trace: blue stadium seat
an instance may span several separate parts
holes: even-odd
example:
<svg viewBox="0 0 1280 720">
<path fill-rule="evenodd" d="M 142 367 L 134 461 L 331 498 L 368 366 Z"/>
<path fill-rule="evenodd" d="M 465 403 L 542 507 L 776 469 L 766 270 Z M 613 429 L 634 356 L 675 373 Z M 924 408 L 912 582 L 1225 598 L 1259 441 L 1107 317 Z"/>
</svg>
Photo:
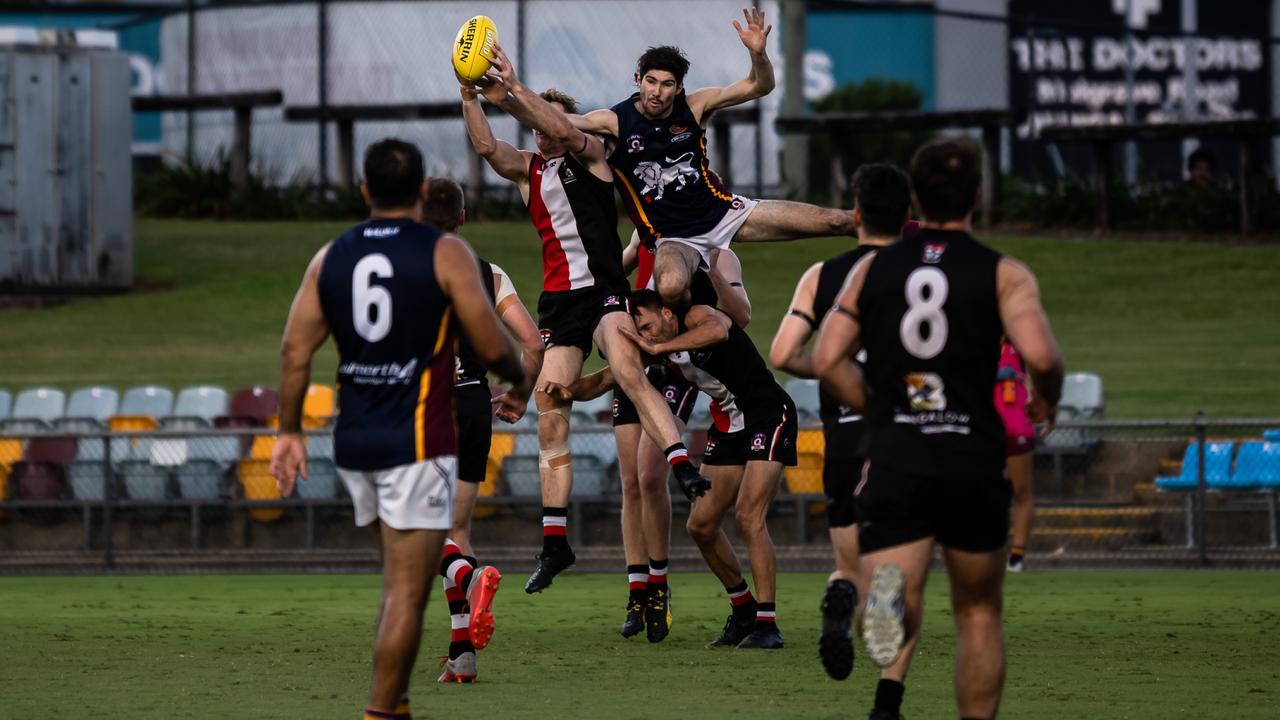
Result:
<svg viewBox="0 0 1280 720">
<path fill-rule="evenodd" d="M 612 414 L 612 396 L 609 392 L 589 401 L 575 402 L 572 406 L 572 412 L 582 414 L 590 417 L 593 423 L 610 421 Z"/>
<path fill-rule="evenodd" d="M 99 461 L 75 460 L 67 464 L 66 470 L 68 483 L 73 497 L 78 500 L 87 501 L 102 501 L 105 497 L 105 490 L 107 482 L 114 477 L 111 471 L 104 473 L 104 463 Z"/>
<path fill-rule="evenodd" d="M 188 441 L 188 460 L 209 460 L 217 462 L 224 470 L 242 458 L 242 445 L 239 437 L 231 435 L 219 435 L 217 436 L 193 436 Z"/>
<path fill-rule="evenodd" d="M 1228 483 L 1221 487 L 1235 489 L 1273 489 L 1280 488 L 1280 443 L 1252 441 L 1241 444 L 1236 458 L 1235 469 Z"/>
<path fill-rule="evenodd" d="M 147 460 L 136 459 L 122 461 L 118 467 L 124 489 L 129 498 L 135 500 L 163 500 L 169 496 L 168 487 L 168 468 L 155 465 Z"/>
<path fill-rule="evenodd" d="M 1205 449 L 1206 464 L 1205 469 L 1206 487 L 1223 486 L 1228 480 L 1234 442 L 1208 442 Z M 1198 484 L 1199 462 L 1198 442 L 1191 442 L 1184 453 L 1181 473 L 1176 476 L 1156 477 L 1156 487 L 1160 490 L 1184 490 L 1195 489 Z"/>
<path fill-rule="evenodd" d="M 819 383 L 816 379 L 794 378 L 786 383 L 784 388 L 795 404 L 798 412 L 798 419 L 802 421 L 818 419 L 820 414 Z"/>
<path fill-rule="evenodd" d="M 226 496 L 225 476 L 227 465 L 215 460 L 199 458 L 189 459 L 175 470 L 175 474 L 179 496 L 184 499 L 217 499 Z"/>
<path fill-rule="evenodd" d="M 63 420 L 80 419 L 92 420 L 97 423 L 99 427 L 105 426 L 108 418 L 115 414 L 119 404 L 119 392 L 112 388 L 99 386 L 93 386 L 76 389 L 71 395 L 66 405 L 63 415 Z"/>
<path fill-rule="evenodd" d="M 172 415 L 173 399 L 172 391 L 163 387 L 150 385 L 131 388 L 127 390 L 120 404 L 117 414 L 127 416 L 148 416 L 157 420 L 162 417 Z"/>
<path fill-rule="evenodd" d="M 1275 429 L 1267 429 L 1263 431 L 1263 440 L 1269 442 L 1280 442 L 1280 428 Z"/>
<path fill-rule="evenodd" d="M 3 424 L 5 429 L 12 433 L 23 432 L 14 424 L 21 422 L 33 423 L 37 427 L 41 425 L 47 430 L 56 420 L 64 415 L 65 395 L 61 390 L 55 388 L 39 387 L 21 391 L 14 401 L 11 415 Z"/>
<path fill-rule="evenodd" d="M 12 408 L 12 396 L 9 391 L 0 389 L 0 421 L 6 420 L 11 416 Z"/>
<path fill-rule="evenodd" d="M 573 460 L 573 486 L 571 494 L 575 496 L 582 496 L 599 495 L 604 493 L 608 483 L 608 465 L 601 462 L 599 458 L 593 455 L 589 455 L 575 456 Z"/>
<path fill-rule="evenodd" d="M 504 483 L 510 495 L 521 496 L 536 496 L 541 494 L 541 484 L 538 457 L 536 453 L 532 455 L 513 454 L 506 456 L 503 461 L 502 472 Z"/>
<path fill-rule="evenodd" d="M 228 406 L 228 393 L 224 388 L 213 386 L 195 386 L 181 389 L 172 408 L 172 415 L 161 419 L 161 425 L 168 428 L 175 419 L 193 420 L 205 427 L 211 427 L 215 418 L 227 414 Z"/>
<path fill-rule="evenodd" d="M 612 432 L 584 432 L 576 429 L 568 438 L 568 445 L 574 460 L 575 474 L 575 487 L 577 483 L 577 460 L 581 457 L 590 457 L 603 467 L 607 467 L 617 461 L 617 444 Z"/>
<path fill-rule="evenodd" d="M 307 467 L 308 471 L 308 479 L 304 480 L 299 478 L 295 484 L 294 492 L 297 497 L 305 499 L 331 499 L 337 497 L 339 480 L 336 468 L 332 461 L 313 457 L 308 459 Z"/>
<path fill-rule="evenodd" d="M 537 458 L 540 452 L 537 432 L 515 433 L 514 455 L 530 455 Z"/>
<path fill-rule="evenodd" d="M 306 449 L 308 458 L 315 458 L 332 461 L 334 457 L 333 437 L 331 433 L 322 435 L 313 435 L 308 437 Z"/>
</svg>

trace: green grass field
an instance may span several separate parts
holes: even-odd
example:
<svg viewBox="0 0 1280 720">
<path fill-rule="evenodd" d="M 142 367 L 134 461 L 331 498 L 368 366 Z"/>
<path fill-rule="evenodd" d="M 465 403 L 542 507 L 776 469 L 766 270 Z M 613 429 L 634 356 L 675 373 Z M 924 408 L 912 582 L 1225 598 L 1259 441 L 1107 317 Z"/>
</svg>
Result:
<svg viewBox="0 0 1280 720">
<path fill-rule="evenodd" d="M 380 584 L 375 576 L 207 576 L 0 579 L 0 642 L 6 657 L 0 716 L 16 718 L 356 718 L 368 691 L 373 615 Z M 829 681 L 816 659 L 817 606 L 824 578 L 816 574 L 782 574 L 778 617 L 789 646 L 774 653 L 703 649 L 723 621 L 727 602 L 709 574 L 675 575 L 673 636 L 659 646 L 615 634 L 625 590 L 615 575 L 567 575 L 541 597 L 520 593 L 521 574 L 511 568 L 497 602 L 498 633 L 481 656 L 481 681 L 473 686 L 437 686 L 434 658 L 446 648 L 448 620 L 439 592 L 428 609 L 422 661 L 415 672 L 412 694 L 418 718 L 842 718 L 866 717 L 875 684 L 873 666 L 861 656 L 850 681 Z M 1280 575 L 1242 572 L 1100 572 L 1029 573 L 1008 578 L 1006 625 L 1010 664 L 1001 716 L 1015 718 L 1165 719 L 1173 717 L 1276 718 L 1280 711 Z M 911 718 L 954 718 L 951 678 L 954 639 L 946 599 L 946 577 L 935 573 L 928 591 L 925 635 L 908 681 L 904 714 Z"/>
<path fill-rule="evenodd" d="M 993 237 L 995 247 L 1026 260 L 1040 277 L 1045 302 L 1065 350 L 1069 369 L 1095 371 L 1105 379 L 1111 417 L 1187 417 L 1200 407 L 1215 415 L 1275 416 L 1280 408 L 1280 384 L 1272 381 L 1280 372 L 1280 324 L 1275 321 L 1280 302 L 1280 247 L 1041 237 Z M 339 223 L 243 223 L 139 221 L 135 246 L 137 274 L 144 290 L 41 310 L 0 310 L 0 387 L 15 390 L 44 383 L 69 389 L 94 382 L 121 387 L 151 382 L 175 386 L 214 382 L 229 387 L 278 382 L 277 348 L 288 305 L 310 255 L 344 228 Z M 846 238 L 739 247 L 755 311 L 750 333 L 762 350 L 766 348 L 804 268 L 849 246 Z M 464 227 L 465 234 L 482 253 L 512 273 L 527 304 L 535 304 L 540 282 L 540 252 L 530 224 L 492 222 Z M 316 380 L 330 383 L 336 363 L 333 351 L 325 350 L 314 367 Z"/>
</svg>

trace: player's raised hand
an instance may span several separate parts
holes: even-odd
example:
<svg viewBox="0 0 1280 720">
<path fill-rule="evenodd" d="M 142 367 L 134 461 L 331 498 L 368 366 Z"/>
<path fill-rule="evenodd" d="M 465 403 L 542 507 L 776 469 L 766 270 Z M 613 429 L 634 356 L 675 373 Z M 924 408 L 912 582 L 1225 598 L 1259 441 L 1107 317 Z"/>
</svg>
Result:
<svg viewBox="0 0 1280 720">
<path fill-rule="evenodd" d="M 537 391 L 545 394 L 554 399 L 564 402 L 571 402 L 573 398 L 572 394 L 566 386 L 552 381 L 546 381 L 537 387 Z"/>
<path fill-rule="evenodd" d="M 501 83 L 508 89 L 516 87 L 519 81 L 513 63 L 505 53 L 500 44 L 495 43 L 492 48 L 490 62 L 490 68 L 485 74 L 485 78 Z"/>
<path fill-rule="evenodd" d="M 277 488 L 283 497 L 288 497 L 292 494 L 297 476 L 301 475 L 303 479 L 307 480 L 306 456 L 304 442 L 302 436 L 296 433 L 280 433 L 273 447 L 269 468 L 271 473 L 277 480 Z"/>
<path fill-rule="evenodd" d="M 765 12 L 757 8 L 743 8 L 743 14 L 747 24 L 745 28 L 735 19 L 733 25 L 745 47 L 751 52 L 758 55 L 765 53 L 767 36 L 771 31 L 772 25 L 765 26 L 764 21 Z"/>
</svg>

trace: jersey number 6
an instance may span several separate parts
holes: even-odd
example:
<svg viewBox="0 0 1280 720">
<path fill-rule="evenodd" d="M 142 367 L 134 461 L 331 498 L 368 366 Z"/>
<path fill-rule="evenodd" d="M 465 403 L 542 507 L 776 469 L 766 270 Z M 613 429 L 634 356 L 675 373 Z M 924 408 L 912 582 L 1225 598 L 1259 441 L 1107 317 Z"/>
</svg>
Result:
<svg viewBox="0 0 1280 720">
<path fill-rule="evenodd" d="M 386 337 L 390 331 L 392 320 L 392 298 L 390 292 L 384 287 L 372 284 L 373 278 L 389 278 L 393 276 L 393 269 L 390 261 L 384 254 L 371 254 L 364 257 L 355 265 L 352 278 L 352 302 L 354 327 L 357 334 L 368 342 L 375 343 Z"/>
</svg>

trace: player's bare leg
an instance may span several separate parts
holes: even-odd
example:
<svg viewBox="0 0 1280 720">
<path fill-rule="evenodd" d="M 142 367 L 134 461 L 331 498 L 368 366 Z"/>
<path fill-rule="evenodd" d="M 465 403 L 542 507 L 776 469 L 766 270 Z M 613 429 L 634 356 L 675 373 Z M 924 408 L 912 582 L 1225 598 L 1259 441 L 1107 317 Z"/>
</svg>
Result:
<svg viewBox="0 0 1280 720">
<path fill-rule="evenodd" d="M 1012 529 L 1011 550 L 1008 566 L 1009 570 L 1019 572 L 1023 569 L 1023 555 L 1029 542 L 1029 538 L 1034 519 L 1034 504 L 1032 494 L 1032 473 L 1033 453 L 1027 452 L 1008 457 L 1006 461 L 1007 473 L 1013 489 L 1011 521 Z"/>
<path fill-rule="evenodd" d="M 694 247 L 678 242 L 664 242 L 657 246 L 653 268 L 654 286 L 668 307 L 680 309 L 686 308 L 690 301 L 690 287 L 693 274 L 702 262 L 702 255 Z"/>
<path fill-rule="evenodd" d="M 927 538 L 862 555 L 860 559 L 857 584 L 860 598 L 864 604 L 860 623 L 870 656 L 882 669 L 875 697 L 875 710 L 890 718 L 898 716 L 904 690 L 904 682 L 919 636 L 923 615 L 923 594 L 933 553 L 934 539 Z M 890 572 L 900 573 L 903 584 L 901 588 L 901 615 L 896 617 L 892 599 L 887 601 L 872 589 L 878 576 L 882 581 Z M 867 608 L 867 601 L 875 603 L 877 607 Z"/>
<path fill-rule="evenodd" d="M 686 528 L 700 551 L 709 568 L 726 587 L 734 586 L 743 580 L 742 567 L 731 544 L 723 531 L 723 521 L 736 499 L 742 479 L 743 470 L 742 466 L 715 466 L 707 465 L 702 468 L 712 482 L 710 491 L 692 504 Z"/>
<path fill-rule="evenodd" d="M 856 232 L 851 212 L 832 208 L 826 208 L 799 202 L 779 200 L 761 200 L 752 210 L 744 223 L 732 239 L 736 242 L 766 242 L 791 240 L 814 237 L 839 236 L 854 236 Z"/>
<path fill-rule="evenodd" d="M 846 527 L 830 527 L 829 532 L 829 537 L 832 547 L 835 563 L 835 569 L 828 578 L 828 582 L 841 579 L 856 584 L 859 561 L 858 530 L 856 523 Z"/>
<path fill-rule="evenodd" d="M 640 422 L 646 434 L 661 448 L 677 480 L 689 495 L 699 496 L 705 492 L 708 482 L 689 461 L 679 428 L 666 402 L 644 375 L 638 348 L 622 334 L 620 328 L 625 323 L 634 328 L 634 321 L 628 313 L 613 312 L 603 316 L 594 333 L 595 342 L 609 362 L 610 370 L 617 384 L 635 405 Z"/>
<path fill-rule="evenodd" d="M 645 610 L 645 623 L 649 642 L 659 642 L 667 636 L 672 625 L 671 594 L 667 571 L 668 567 L 671 519 L 671 502 L 667 479 L 671 468 L 662 452 L 647 435 L 642 435 L 637 448 L 638 478 L 642 502 L 642 517 L 643 531 L 649 566 L 648 600 Z M 683 432 L 683 424 L 677 419 L 677 428 Z"/>
<path fill-rule="evenodd" d="M 957 635 L 954 687 L 959 716 L 970 718 L 994 718 L 998 710 L 1005 674 L 1005 647 L 1002 626 L 1003 584 L 1005 566 L 1003 550 L 987 553 L 970 553 L 948 548 L 944 553 L 950 581 L 952 606 Z"/>
<path fill-rule="evenodd" d="M 392 714 L 408 688 L 422 633 L 423 616 L 446 531 L 434 530 L 396 530 L 380 522 L 380 534 L 384 584 L 373 656 L 373 679 L 368 709 Z"/>
<path fill-rule="evenodd" d="M 453 519 L 452 526 L 447 537 L 454 542 L 465 555 L 474 555 L 471 543 L 471 523 L 478 494 L 479 482 L 457 481 L 455 485 L 455 493 Z"/>
<path fill-rule="evenodd" d="M 735 515 L 740 531 L 747 546 L 758 605 L 756 626 L 752 633 L 739 644 L 738 648 L 763 649 L 783 648 L 783 640 L 776 623 L 776 552 L 766 523 L 768 510 L 780 487 L 783 475 L 783 463 L 770 461 L 751 461 L 746 464 L 743 481 L 736 502 Z"/>
<path fill-rule="evenodd" d="M 644 630 L 644 607 L 647 600 L 647 584 L 648 560 L 645 534 L 643 528 L 644 507 L 640 485 L 637 457 L 638 447 L 643 434 L 642 427 L 636 423 L 614 427 L 621 487 L 621 524 L 624 555 L 628 571 L 629 590 L 626 617 L 619 632 L 625 637 L 631 637 Z"/>
<path fill-rule="evenodd" d="M 570 404 L 543 393 L 535 393 L 538 411 L 539 463 L 543 509 L 543 548 L 539 558 L 539 566 L 526 582 L 525 593 L 539 592 L 550 586 L 555 576 L 572 565 L 576 559 L 567 539 L 567 513 L 572 486 L 572 459 L 567 443 L 570 430 Z M 567 386 L 580 377 L 584 354 L 577 347 L 553 346 L 546 350 L 537 383 L 553 382 Z"/>
</svg>

